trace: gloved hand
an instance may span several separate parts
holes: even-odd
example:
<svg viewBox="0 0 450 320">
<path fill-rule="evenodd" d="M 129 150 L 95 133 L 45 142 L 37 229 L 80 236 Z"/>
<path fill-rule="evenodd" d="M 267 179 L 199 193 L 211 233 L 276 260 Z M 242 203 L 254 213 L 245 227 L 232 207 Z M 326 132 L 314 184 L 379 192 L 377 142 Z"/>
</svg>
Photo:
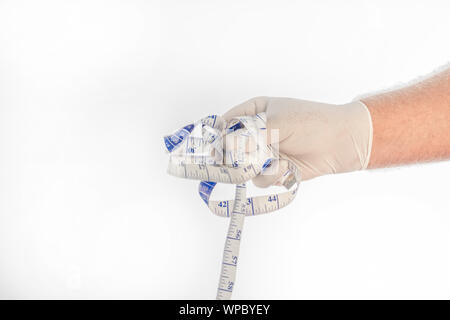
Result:
<svg viewBox="0 0 450 320">
<path fill-rule="evenodd" d="M 302 176 L 302 180 L 306 180 L 326 174 L 348 172 L 367 168 L 369 162 L 372 143 L 372 121 L 367 107 L 361 101 L 356 101 L 342 105 L 333 105 L 309 101 L 287 98 L 259 97 L 249 100 L 233 108 L 222 116 L 228 121 L 234 117 L 247 115 L 249 116 L 266 111 L 267 121 L 268 143 L 278 149 L 280 154 L 278 169 L 270 175 L 260 175 L 253 179 L 254 184 L 260 187 L 266 187 L 280 184 L 280 179 L 287 167 L 287 159 L 296 164 Z M 270 133 L 272 129 L 278 129 L 279 141 L 272 141 Z"/>
</svg>

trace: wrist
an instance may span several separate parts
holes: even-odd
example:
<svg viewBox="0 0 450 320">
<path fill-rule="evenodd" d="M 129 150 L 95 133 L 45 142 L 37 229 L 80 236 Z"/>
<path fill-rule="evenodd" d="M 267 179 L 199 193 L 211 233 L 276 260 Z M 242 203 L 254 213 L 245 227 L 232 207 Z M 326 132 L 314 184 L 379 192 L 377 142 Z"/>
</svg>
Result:
<svg viewBox="0 0 450 320">
<path fill-rule="evenodd" d="M 346 138 L 347 146 L 342 149 L 347 151 L 348 171 L 364 170 L 368 167 L 370 160 L 372 148 L 373 134 L 373 128 L 371 115 L 367 106 L 361 101 L 357 100 L 343 105 L 343 125 L 345 128 L 348 135 Z"/>
</svg>

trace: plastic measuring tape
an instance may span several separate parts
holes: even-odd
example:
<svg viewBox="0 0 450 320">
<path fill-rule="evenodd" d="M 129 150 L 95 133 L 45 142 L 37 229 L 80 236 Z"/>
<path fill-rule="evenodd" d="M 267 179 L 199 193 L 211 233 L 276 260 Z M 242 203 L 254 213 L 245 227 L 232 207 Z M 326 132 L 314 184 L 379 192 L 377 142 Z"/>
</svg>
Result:
<svg viewBox="0 0 450 320">
<path fill-rule="evenodd" d="M 264 112 L 253 116 L 236 117 L 228 123 L 220 117 L 215 115 L 209 116 L 180 129 L 173 134 L 164 137 L 165 146 L 169 154 L 168 173 L 174 176 L 190 179 L 201 180 L 199 187 L 199 195 L 214 214 L 224 217 L 230 217 L 229 227 L 227 232 L 217 295 L 217 299 L 222 300 L 230 299 L 235 283 L 240 244 L 245 216 L 251 216 L 275 211 L 289 204 L 296 196 L 300 180 L 300 174 L 294 164 L 288 161 L 287 168 L 281 179 L 281 183 L 288 191 L 263 196 L 247 197 L 246 192 L 246 182 L 259 175 L 267 173 L 273 162 L 279 156 L 272 147 L 266 144 L 266 117 Z M 236 185 L 235 199 L 215 201 L 209 199 L 217 183 L 224 183 Z M 227 135 L 232 135 L 237 139 L 237 143 L 232 149 L 224 148 L 224 142 Z M 252 139 L 256 144 L 256 149 L 250 156 L 245 148 L 246 144 Z"/>
</svg>

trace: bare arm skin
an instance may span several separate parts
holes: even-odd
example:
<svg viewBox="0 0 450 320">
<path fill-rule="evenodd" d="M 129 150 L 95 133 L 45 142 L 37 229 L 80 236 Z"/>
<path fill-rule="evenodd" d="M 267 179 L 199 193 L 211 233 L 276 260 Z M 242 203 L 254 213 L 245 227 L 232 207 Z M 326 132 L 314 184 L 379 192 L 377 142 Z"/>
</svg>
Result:
<svg viewBox="0 0 450 320">
<path fill-rule="evenodd" d="M 378 168 L 413 163 L 447 159 L 450 158 L 450 67 L 437 75 L 412 86 L 362 99 L 370 111 L 373 125 L 373 140 L 369 168 Z"/>
</svg>

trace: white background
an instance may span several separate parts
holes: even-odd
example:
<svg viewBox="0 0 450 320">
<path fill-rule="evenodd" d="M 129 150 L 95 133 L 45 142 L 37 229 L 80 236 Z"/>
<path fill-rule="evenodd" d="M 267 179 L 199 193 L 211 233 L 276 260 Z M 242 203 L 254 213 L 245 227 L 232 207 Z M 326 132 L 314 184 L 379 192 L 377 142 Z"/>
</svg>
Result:
<svg viewBox="0 0 450 320">
<path fill-rule="evenodd" d="M 221 114 L 234 105 L 257 95 L 286 96 L 332 103 L 346 103 L 358 95 L 396 85 L 428 73 L 449 61 L 450 6 L 448 1 L 163 1 L 0 1 L 0 298 L 215 298 L 227 220 L 211 215 L 197 195 L 197 182 L 168 177 L 162 135 L 211 113 Z M 295 202 L 278 213 L 246 219 L 234 299 L 393 298 L 450 298 L 450 211 L 449 194 L 450 162 L 323 177 L 304 183 Z"/>
</svg>

